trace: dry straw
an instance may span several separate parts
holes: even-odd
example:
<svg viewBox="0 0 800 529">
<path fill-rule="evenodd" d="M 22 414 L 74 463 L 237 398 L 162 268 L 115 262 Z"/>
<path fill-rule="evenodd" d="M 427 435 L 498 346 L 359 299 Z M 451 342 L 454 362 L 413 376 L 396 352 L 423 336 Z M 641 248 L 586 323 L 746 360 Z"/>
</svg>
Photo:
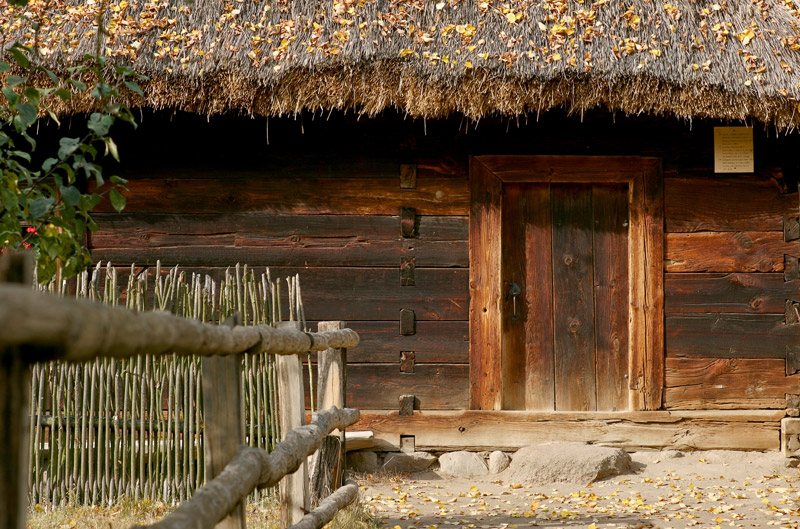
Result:
<svg viewBox="0 0 800 529">
<path fill-rule="evenodd" d="M 126 360 L 103 358 L 84 363 L 47 362 L 33 366 L 30 450 L 30 498 L 33 503 L 58 505 L 115 503 L 124 497 L 158 499 L 169 502 L 185 501 L 204 482 L 202 376 L 199 357 L 144 355 Z M 58 277 L 42 288 L 54 293 L 92 299 L 137 310 L 162 310 L 216 324 L 239 311 L 244 325 L 276 324 L 285 313 L 306 328 L 298 275 L 286 279 L 288 300 L 282 299 L 281 281 L 272 279 L 268 269 L 259 275 L 245 265 L 229 268 L 219 284 L 209 276 L 182 271 L 178 266 L 163 271 L 159 263 L 154 270 L 139 270 L 134 266 L 122 271 L 107 264 L 80 275 L 72 286 Z M 243 433 L 247 444 L 270 451 L 279 441 L 275 357 L 267 354 L 244 354 L 242 368 Z M 266 492 L 255 492 L 258 498 Z"/>
</svg>

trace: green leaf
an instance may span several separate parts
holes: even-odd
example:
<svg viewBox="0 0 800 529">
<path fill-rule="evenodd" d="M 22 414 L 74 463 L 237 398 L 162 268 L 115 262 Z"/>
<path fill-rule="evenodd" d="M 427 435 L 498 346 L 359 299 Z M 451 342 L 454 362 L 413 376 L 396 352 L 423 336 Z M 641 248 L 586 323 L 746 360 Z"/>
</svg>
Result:
<svg viewBox="0 0 800 529">
<path fill-rule="evenodd" d="M 64 101 L 66 101 L 71 98 L 72 93 L 68 90 L 62 88 L 55 91 L 55 94 Z"/>
<path fill-rule="evenodd" d="M 30 127 L 36 121 L 37 115 L 35 107 L 29 103 L 23 103 L 17 107 L 20 119 L 22 120 L 26 127 Z"/>
<path fill-rule="evenodd" d="M 3 86 L 1 90 L 4 95 L 8 101 L 10 105 L 16 105 L 19 99 L 19 97 L 11 88 L 7 86 Z"/>
<path fill-rule="evenodd" d="M 124 184 L 128 183 L 128 180 L 120 177 L 116 175 L 112 175 L 109 179 L 111 183 L 118 184 Z"/>
<path fill-rule="evenodd" d="M 17 209 L 19 205 L 18 195 L 14 191 L 4 186 L 0 188 L 0 198 L 4 207 L 8 210 L 12 211 Z"/>
<path fill-rule="evenodd" d="M 61 186 L 60 189 L 63 201 L 68 208 L 71 208 L 78 204 L 80 199 L 81 195 L 80 191 L 74 186 L 69 186 L 67 187 Z"/>
<path fill-rule="evenodd" d="M 29 0 L 9 0 L 9 4 L 23 7 L 27 6 Z"/>
<path fill-rule="evenodd" d="M 18 86 L 24 83 L 25 83 L 26 79 L 20 76 L 15 75 L 11 75 L 6 78 L 6 82 L 7 86 L 14 87 Z"/>
<path fill-rule="evenodd" d="M 49 90 L 31 87 L 27 87 L 23 93 L 28 98 L 28 102 L 37 108 L 40 104 L 41 98 L 44 94 L 45 97 L 48 91 Z"/>
<path fill-rule="evenodd" d="M 124 84 L 128 89 L 134 92 L 140 96 L 144 97 L 144 93 L 143 92 L 137 83 L 133 81 L 125 81 Z"/>
<path fill-rule="evenodd" d="M 60 140 L 60 146 L 58 154 L 59 159 L 63 160 L 73 153 L 78 147 L 80 142 L 79 138 L 62 137 Z"/>
<path fill-rule="evenodd" d="M 81 81 L 80 81 L 76 79 L 69 79 L 68 82 L 76 87 L 78 90 L 83 91 L 87 89 L 87 85 Z"/>
<path fill-rule="evenodd" d="M 8 71 L 11 69 L 10 65 L 6 62 L 0 62 L 0 73 L 3 73 Z"/>
<path fill-rule="evenodd" d="M 87 127 L 98 135 L 103 136 L 107 135 L 113 122 L 113 117 L 96 112 L 91 114 Z"/>
<path fill-rule="evenodd" d="M 45 172 L 49 172 L 58 161 L 56 158 L 47 158 L 42 164 L 42 170 Z"/>
<path fill-rule="evenodd" d="M 118 191 L 114 189 L 110 191 L 109 196 L 112 205 L 117 212 L 121 212 L 124 208 L 126 204 L 126 200 L 124 196 Z"/>
<path fill-rule="evenodd" d="M 54 202 L 54 199 L 47 197 L 40 196 L 32 200 L 30 204 L 30 214 L 33 219 L 38 219 L 45 216 L 49 211 Z"/>
<path fill-rule="evenodd" d="M 30 66 L 30 62 L 26 56 L 16 47 L 13 47 L 8 50 L 9 53 L 18 65 L 24 68 L 28 68 Z M 21 0 L 10 0 L 13 5 L 15 1 L 20 1 Z"/>
</svg>

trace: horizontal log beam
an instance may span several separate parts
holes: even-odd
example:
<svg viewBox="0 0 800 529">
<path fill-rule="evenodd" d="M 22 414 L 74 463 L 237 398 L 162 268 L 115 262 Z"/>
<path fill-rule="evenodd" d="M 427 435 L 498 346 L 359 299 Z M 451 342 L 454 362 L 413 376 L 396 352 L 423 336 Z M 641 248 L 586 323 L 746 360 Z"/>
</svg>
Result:
<svg viewBox="0 0 800 529">
<path fill-rule="evenodd" d="M 25 344 L 41 348 L 41 357 L 29 358 L 29 362 L 57 358 L 73 361 L 85 361 L 100 356 L 120 358 L 141 354 L 158 354 L 171 353 L 202 356 L 235 354 L 245 352 L 264 352 L 274 354 L 297 354 L 334 348 L 348 348 L 359 344 L 358 334 L 350 329 L 346 329 L 316 333 L 306 333 L 291 329 L 276 329 L 267 325 L 230 328 L 201 322 L 160 311 L 138 312 L 81 299 L 70 299 L 33 291 L 28 285 L 1 285 L 0 290 L 0 319 L 4 324 L 4 330 L 0 337 L 0 347 Z"/>
<path fill-rule="evenodd" d="M 136 528 L 149 527 L 156 529 L 212 529 L 239 502 L 257 487 L 268 487 L 276 485 L 282 477 L 295 471 L 320 445 L 324 437 L 335 429 L 343 429 L 359 420 L 359 410 L 349 408 L 341 409 L 333 408 L 315 413 L 310 424 L 302 426 L 287 433 L 284 440 L 270 453 L 262 449 L 241 445 L 232 460 L 218 476 L 196 491 L 191 499 L 184 502 L 164 519 L 150 526 L 135 526 Z"/>
</svg>

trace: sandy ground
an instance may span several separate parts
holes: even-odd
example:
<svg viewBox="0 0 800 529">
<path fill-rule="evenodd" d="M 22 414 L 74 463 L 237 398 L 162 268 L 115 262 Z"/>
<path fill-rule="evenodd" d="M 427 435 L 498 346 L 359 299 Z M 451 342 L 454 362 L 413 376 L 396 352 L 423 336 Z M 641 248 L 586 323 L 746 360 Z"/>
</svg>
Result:
<svg viewBox="0 0 800 529">
<path fill-rule="evenodd" d="M 672 458 L 665 452 L 637 452 L 631 454 L 636 471 L 630 474 L 617 476 L 588 485 L 514 483 L 502 480 L 502 474 L 483 478 L 451 478 L 428 472 L 412 475 L 386 476 L 374 475 L 360 476 L 362 500 L 389 529 L 519 529 L 530 527 L 612 528 L 661 528 L 800 527 L 800 470 L 789 467 L 780 453 L 709 451 L 685 453 L 684 457 Z"/>
</svg>

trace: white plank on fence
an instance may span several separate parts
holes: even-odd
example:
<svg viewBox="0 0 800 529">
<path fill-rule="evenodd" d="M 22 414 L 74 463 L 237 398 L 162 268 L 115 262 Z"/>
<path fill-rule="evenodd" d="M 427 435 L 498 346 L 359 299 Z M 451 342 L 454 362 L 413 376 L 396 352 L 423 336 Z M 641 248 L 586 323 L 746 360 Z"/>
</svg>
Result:
<svg viewBox="0 0 800 529">
<path fill-rule="evenodd" d="M 305 404 L 302 362 L 299 355 L 290 355 L 277 357 L 279 422 L 280 430 L 284 439 L 287 432 L 304 424 L 305 420 Z M 281 481 L 280 492 L 281 528 L 285 529 L 301 520 L 309 508 L 308 473 L 307 463 L 303 464 L 294 474 L 288 475 Z M 288 328 L 299 329 L 299 322 L 280 322 L 277 328 Z"/>
<path fill-rule="evenodd" d="M 202 370 L 204 429 L 203 433 L 205 468 L 205 477 L 207 482 L 218 476 L 235 455 L 238 447 L 243 443 L 241 421 L 242 412 L 241 391 L 241 374 L 242 354 L 236 354 L 227 356 L 202 357 Z M 245 529 L 245 518 L 243 502 L 239 502 L 230 513 L 215 526 L 216 529 Z M 241 318 L 237 313 L 223 323 L 233 328 Z"/>
</svg>

